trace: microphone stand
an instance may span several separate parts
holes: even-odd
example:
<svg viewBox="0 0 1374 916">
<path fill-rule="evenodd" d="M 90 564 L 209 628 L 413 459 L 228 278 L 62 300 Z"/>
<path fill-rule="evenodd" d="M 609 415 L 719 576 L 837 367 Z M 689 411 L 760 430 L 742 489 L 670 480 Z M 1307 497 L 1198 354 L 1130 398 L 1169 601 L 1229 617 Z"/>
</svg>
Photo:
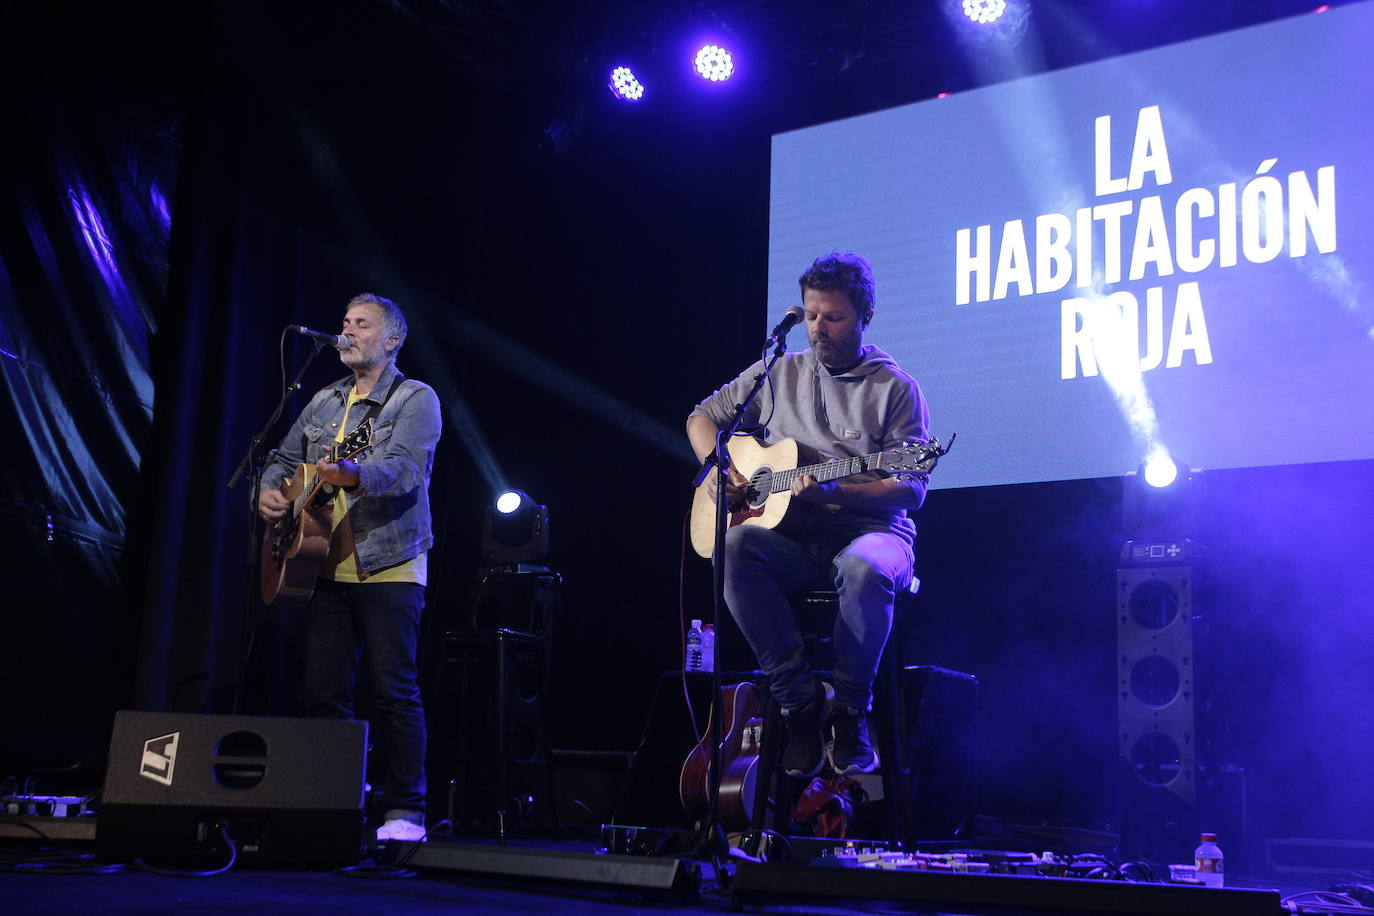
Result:
<svg viewBox="0 0 1374 916">
<path fill-rule="evenodd" d="M 235 687 L 231 712 L 238 715 L 257 628 L 254 611 L 260 591 L 260 562 L 262 531 L 257 512 L 257 500 L 265 464 L 258 459 L 258 452 L 265 438 L 279 421 L 291 396 L 301 388 L 301 381 L 310 365 L 327 344 L 318 338 L 313 344 L 313 349 L 290 384 L 284 388 L 277 404 L 264 426 L 252 437 L 246 452 L 226 484 L 226 488 L 232 490 L 246 473 L 250 473 L 249 516 L 242 631 L 241 636 L 242 645 L 238 682 Z"/>
<path fill-rule="evenodd" d="M 724 553 L 728 519 L 726 488 L 729 478 L 730 458 L 727 448 L 730 438 L 738 432 L 748 409 L 757 396 L 774 365 L 786 350 L 786 329 L 774 335 L 776 346 L 761 372 L 755 376 L 753 385 L 743 401 L 735 405 L 734 415 L 726 427 L 718 430 L 715 451 L 704 460 L 694 479 L 694 486 L 699 486 L 713 469 L 716 475 L 715 534 L 712 559 L 714 615 L 716 626 L 716 648 L 712 684 L 715 712 L 711 717 L 709 737 L 711 753 L 707 783 L 708 811 L 693 851 L 694 857 L 711 859 L 722 888 L 728 888 L 730 876 L 723 866 L 729 855 L 729 842 L 720 816 L 719 794 L 722 777 L 722 738 L 724 710 L 722 666 L 724 629 L 721 625 L 727 612 L 724 595 L 725 581 Z"/>
</svg>

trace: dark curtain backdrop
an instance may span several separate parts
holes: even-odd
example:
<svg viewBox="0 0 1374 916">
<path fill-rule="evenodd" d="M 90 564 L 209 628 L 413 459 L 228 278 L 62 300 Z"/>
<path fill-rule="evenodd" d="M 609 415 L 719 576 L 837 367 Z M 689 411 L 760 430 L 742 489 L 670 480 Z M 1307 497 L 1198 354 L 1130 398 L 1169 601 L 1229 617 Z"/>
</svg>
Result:
<svg viewBox="0 0 1374 916">
<path fill-rule="evenodd" d="M 90 371 L 91 402 L 127 375 L 128 416 L 117 415 L 118 455 L 90 461 L 111 421 L 95 408 L 70 421 L 55 445 L 35 432 L 22 443 L 32 453 L 8 490 L 29 527 L 10 527 L 7 537 L 36 537 L 16 568 L 35 568 L 32 666 L 8 669 L 14 686 L 41 685 L 30 715 L 33 739 L 13 742 L 17 758 L 57 729 L 97 756 L 117 706 L 212 711 L 232 709 L 247 633 L 257 632 L 240 709 L 291 713 L 292 621 L 245 602 L 246 482 L 230 493 L 223 484 L 278 396 L 278 333 L 287 322 L 332 329 L 348 297 L 366 288 L 398 299 L 412 324 L 401 367 L 439 390 L 447 419 L 432 491 L 440 542 L 431 569 L 429 633 L 460 615 L 475 575 L 482 513 L 498 484 L 521 486 L 552 506 L 556 568 L 568 570 L 556 665 L 581 696 L 557 741 L 566 746 L 628 746 L 648 704 L 636 688 L 676 661 L 679 525 L 691 469 L 680 420 L 707 387 L 745 363 L 762 313 L 762 233 L 707 260 L 686 256 L 676 277 L 661 274 L 664 252 L 693 250 L 716 221 L 709 212 L 674 221 L 687 188 L 661 171 L 671 149 L 699 158 L 693 170 L 720 173 L 728 161 L 750 163 L 721 184 L 722 199 L 756 226 L 766 213 L 766 188 L 750 178 L 766 161 L 766 142 L 665 120 L 665 134 L 629 157 L 624 150 L 645 121 L 556 158 L 542 129 L 563 103 L 532 103 L 384 4 L 149 3 L 92 20 L 77 2 L 11 15 L 5 33 L 34 76 L 14 96 L 18 111 L 41 129 L 29 131 L 10 185 L 49 211 L 47 237 L 28 237 L 18 211 L 7 212 L 5 332 L 21 336 L 5 369 L 12 388 L 45 347 L 54 365 L 81 365 L 64 349 L 78 344 L 105 362 Z M 138 257 L 137 311 L 106 286 L 56 169 L 64 160 L 89 170 L 119 156 L 159 197 L 117 174 L 109 188 L 150 211 L 142 217 L 124 201 L 102 214 Z M 46 556 L 46 517 L 62 526 L 60 476 L 80 470 L 82 487 L 118 485 L 118 493 L 83 492 L 70 501 L 81 513 L 110 512 L 107 559 Z M 334 354 L 321 355 L 268 442 L 272 445 L 310 391 L 342 374 Z M 72 407 L 15 394 L 16 426 L 57 424 Z M 664 369 L 694 337 L 718 364 L 699 379 Z M 709 324 L 680 331 L 703 286 L 720 290 Z M 64 631 L 84 649 L 64 656 L 75 669 L 54 677 L 54 633 Z M 58 235 L 80 270 L 37 266 Z M 285 346 L 290 374 L 310 347 L 294 337 Z M 85 278 L 63 313 L 52 302 L 78 275 Z M 122 139 L 162 140 L 157 159 Z M 603 536 L 584 538 L 582 519 L 600 519 Z M 135 326 L 107 340 L 102 329 L 119 320 Z M 63 38 L 76 16 L 82 41 Z"/>
<path fill-rule="evenodd" d="M 139 473 L 152 442 L 156 398 L 151 353 L 166 296 L 172 204 L 182 154 L 179 125 L 186 103 L 180 89 L 139 66 L 158 52 L 122 14 L 104 7 L 89 10 L 88 29 L 74 29 L 51 11 L 8 8 L 0 21 L 0 44 L 12 75 L 4 92 L 4 192 L 0 197 L 0 366 L 7 396 L 0 400 L 0 427 L 6 431 L 5 457 L 0 464 L 0 555 L 4 556 L 6 662 L 0 666 L 5 757 L 64 767 L 101 751 L 112 708 L 130 703 L 135 651 L 127 571 L 140 523 Z"/>
<path fill-rule="evenodd" d="M 564 612 L 555 625 L 553 743 L 560 748 L 627 749 L 636 741 L 659 673 L 678 664 L 680 528 L 692 468 L 680 427 L 690 405 L 750 362 L 759 333 L 791 303 L 765 303 L 769 132 L 967 85 L 961 61 L 929 57 L 859 81 L 758 79 L 733 95 L 673 99 L 640 111 L 612 110 L 579 18 L 601 4 L 557 4 L 522 17 L 495 6 L 480 47 L 460 30 L 429 27 L 395 3 L 52 3 L 0 13 L 0 45 L 17 75 L 5 88 L 5 191 L 0 197 L 0 426 L 9 435 L 0 473 L 0 542 L 6 576 L 2 777 L 100 759 L 116 707 L 203 711 L 292 712 L 293 621 L 245 601 L 249 489 L 224 484 L 278 396 L 278 333 L 289 323 L 334 329 L 347 298 L 366 288 L 398 299 L 412 324 L 400 367 L 438 389 L 446 416 L 431 495 L 439 540 L 431 564 L 426 644 L 462 613 L 476 569 L 481 516 L 497 484 L 519 485 L 551 509 L 554 567 L 565 575 Z M 1114 573 L 1120 542 L 1120 479 L 934 492 L 918 522 L 923 615 L 908 657 L 975 672 L 980 678 L 983 811 L 1106 826 L 1119 809 L 1115 740 Z M 1374 466 L 1364 463 L 1213 473 L 1204 537 L 1214 551 L 1207 601 L 1223 762 L 1249 768 L 1255 801 L 1274 817 L 1274 834 L 1364 837 L 1374 826 L 1374 800 L 1360 774 L 1374 743 L 1363 709 L 1374 686 L 1368 663 Z M 690 616 L 709 614 L 709 569 L 689 556 L 684 587 Z M 312 366 L 286 420 L 309 392 L 344 373 L 328 352 Z M 1101 54 L 1068 38 L 1053 52 L 1068 62 Z M 308 344 L 286 341 L 288 374 L 308 356 Z M 248 632 L 258 634 L 241 691 L 240 665 Z M 934 403 L 935 431 L 951 434 Z"/>
</svg>

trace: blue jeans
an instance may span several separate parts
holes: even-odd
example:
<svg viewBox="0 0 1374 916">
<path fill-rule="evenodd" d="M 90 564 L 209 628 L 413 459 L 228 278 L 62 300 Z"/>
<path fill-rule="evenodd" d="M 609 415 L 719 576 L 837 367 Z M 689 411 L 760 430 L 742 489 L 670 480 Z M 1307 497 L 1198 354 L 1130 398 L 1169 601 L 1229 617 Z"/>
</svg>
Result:
<svg viewBox="0 0 1374 916">
<path fill-rule="evenodd" d="M 426 790 L 425 772 L 426 726 L 418 681 L 417 652 L 421 614 L 424 606 L 424 586 L 408 583 L 342 583 L 320 581 L 306 611 L 306 659 L 300 697 L 307 716 L 347 719 L 354 718 L 354 692 L 360 665 L 375 699 L 383 748 L 383 794 L 385 809 L 423 818 Z"/>
<path fill-rule="evenodd" d="M 816 691 L 801 635 L 786 594 L 793 590 L 833 586 L 838 592 L 839 613 L 834 625 L 835 703 L 866 711 L 870 708 L 873 683 L 884 646 L 891 631 L 895 594 L 911 584 L 914 557 L 907 539 L 888 532 L 858 532 L 840 527 L 815 526 L 796 540 L 762 527 L 742 525 L 728 529 L 725 547 L 725 596 L 727 605 L 772 685 L 772 694 L 783 708 L 796 708 L 811 701 Z"/>
</svg>

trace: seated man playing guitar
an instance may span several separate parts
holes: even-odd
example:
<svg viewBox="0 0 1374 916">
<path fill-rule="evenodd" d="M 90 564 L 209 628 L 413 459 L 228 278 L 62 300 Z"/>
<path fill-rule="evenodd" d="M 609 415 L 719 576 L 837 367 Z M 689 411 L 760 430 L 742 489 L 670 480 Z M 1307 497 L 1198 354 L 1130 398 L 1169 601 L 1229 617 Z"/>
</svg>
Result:
<svg viewBox="0 0 1374 916">
<path fill-rule="evenodd" d="M 791 483 L 790 500 L 815 508 L 800 525 L 737 524 L 728 529 L 725 545 L 725 602 L 770 680 L 772 693 L 782 708 L 789 735 L 782 762 L 789 775 L 809 778 L 820 771 L 827 756 L 836 774 L 871 772 L 879 762 L 866 728 L 875 674 L 891 629 L 895 594 L 911 585 L 915 528 L 907 513 L 923 505 L 926 474 L 846 469 L 843 479 L 819 481 L 823 473 L 799 473 Z M 926 439 L 930 419 L 919 386 L 885 352 L 861 341 L 874 313 L 874 283 L 869 263 L 857 254 L 836 252 L 817 259 L 799 279 L 810 350 L 781 358 L 749 411 L 745 428 L 765 447 L 790 438 L 816 459 L 852 459 Z M 786 591 L 834 585 L 840 608 L 834 631 L 835 662 L 833 703 L 812 675 Z M 717 432 L 726 426 L 765 364 L 761 360 L 698 405 L 686 422 L 689 441 L 701 461 L 715 451 Z M 759 497 L 732 465 L 728 498 L 732 507 Z M 714 496 L 714 473 L 702 485 Z"/>
<path fill-rule="evenodd" d="M 301 692 L 305 713 L 315 717 L 352 718 L 359 661 L 374 695 L 386 748 L 383 785 L 386 814 L 377 838 L 414 841 L 424 838 L 426 730 L 417 677 L 417 652 L 427 570 L 426 557 L 433 542 L 428 490 L 441 421 L 439 401 L 432 387 L 401 375 L 394 362 L 408 332 L 404 316 L 392 301 L 366 292 L 349 301 L 341 330 L 350 343 L 339 358 L 353 373 L 316 393 L 303 410 L 264 471 L 257 509 L 263 519 L 280 527 L 300 514 L 324 515 L 329 536 L 320 557 L 319 582 L 279 592 L 306 602 L 306 659 Z M 264 597 L 269 603 L 278 596 L 277 583 L 300 578 L 275 574 L 272 568 L 292 561 L 282 550 L 274 556 L 270 539 L 264 557 Z M 299 490 L 302 477 L 318 483 L 293 504 L 282 489 Z M 347 439 L 359 446 L 346 448 L 347 458 L 337 449 Z M 277 543 L 290 542 L 289 531 Z"/>
</svg>

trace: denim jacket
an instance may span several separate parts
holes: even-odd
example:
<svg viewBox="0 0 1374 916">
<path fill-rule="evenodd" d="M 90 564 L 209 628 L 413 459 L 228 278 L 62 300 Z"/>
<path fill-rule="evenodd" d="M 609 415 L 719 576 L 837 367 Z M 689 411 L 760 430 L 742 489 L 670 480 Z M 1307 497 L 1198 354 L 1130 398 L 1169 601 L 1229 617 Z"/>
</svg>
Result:
<svg viewBox="0 0 1374 916">
<path fill-rule="evenodd" d="M 355 429 L 364 413 L 385 396 L 394 378 L 399 386 L 374 420 L 373 448 L 357 460 L 360 477 L 359 485 L 345 489 L 360 569 L 368 573 L 409 559 L 432 547 L 433 539 L 428 490 L 436 445 L 441 433 L 441 412 L 436 392 L 427 384 L 403 377 L 393 363 L 386 368 L 369 395 L 357 400 L 348 422 Z M 317 392 L 301 413 L 264 470 L 262 489 L 276 489 L 304 463 L 313 463 L 333 446 L 354 380 L 351 375 Z"/>
</svg>

